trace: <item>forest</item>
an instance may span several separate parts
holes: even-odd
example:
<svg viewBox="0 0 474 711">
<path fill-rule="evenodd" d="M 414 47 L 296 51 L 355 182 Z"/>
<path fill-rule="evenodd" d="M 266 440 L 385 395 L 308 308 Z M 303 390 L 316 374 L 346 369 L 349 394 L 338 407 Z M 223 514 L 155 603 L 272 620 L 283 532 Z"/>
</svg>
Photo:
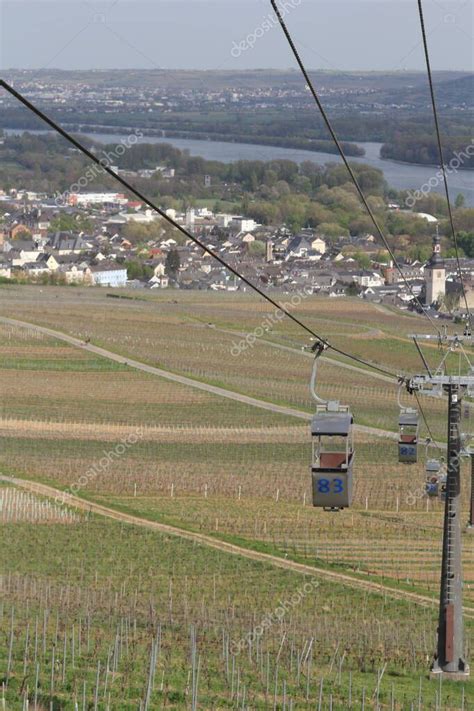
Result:
<svg viewBox="0 0 474 711">
<path fill-rule="evenodd" d="M 409 135 L 397 132 L 392 139 L 381 147 L 381 157 L 411 163 L 439 166 L 439 154 L 437 142 L 434 136 L 424 133 Z M 474 146 L 469 136 L 445 136 L 443 147 L 446 165 L 453 170 L 466 169 L 474 169 Z"/>
</svg>

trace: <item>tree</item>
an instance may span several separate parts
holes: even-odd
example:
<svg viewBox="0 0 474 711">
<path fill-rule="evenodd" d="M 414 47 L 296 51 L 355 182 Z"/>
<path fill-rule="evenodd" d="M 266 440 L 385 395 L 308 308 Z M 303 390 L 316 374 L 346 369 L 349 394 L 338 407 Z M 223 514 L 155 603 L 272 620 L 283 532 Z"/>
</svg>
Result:
<svg viewBox="0 0 474 711">
<path fill-rule="evenodd" d="M 90 232 L 93 228 L 93 224 L 91 220 L 83 215 L 77 215 L 62 213 L 51 219 L 50 228 L 51 231 L 86 232 Z"/>
<path fill-rule="evenodd" d="M 25 229 L 21 229 L 16 233 L 15 238 L 17 240 L 30 240 L 32 236 L 31 232 L 29 230 Z"/>
<path fill-rule="evenodd" d="M 380 264 L 388 264 L 390 260 L 390 256 L 388 252 L 385 250 L 381 250 L 377 252 L 377 253 L 374 261 L 378 262 Z"/>
<path fill-rule="evenodd" d="M 285 196 L 290 195 L 291 192 L 289 184 L 284 180 L 280 180 L 276 183 L 275 187 L 277 191 L 278 196 L 281 197 Z"/>
<path fill-rule="evenodd" d="M 248 243 L 248 253 L 253 256 L 263 256 L 266 251 L 266 247 L 264 242 L 259 240 L 255 240 L 255 241 Z"/>
<path fill-rule="evenodd" d="M 368 215 L 361 215 L 356 217 L 349 222 L 349 227 L 351 234 L 357 235 L 361 235 L 370 234 L 375 230 L 374 225 L 371 219 Z"/>
<path fill-rule="evenodd" d="M 460 298 L 460 293 L 452 292 L 439 297 L 438 301 L 439 309 L 444 310 L 451 314 L 459 306 Z"/>
<path fill-rule="evenodd" d="M 166 273 L 171 280 L 176 280 L 179 270 L 181 264 L 179 252 L 176 250 L 171 250 L 167 255 L 165 263 L 165 269 Z"/>
<path fill-rule="evenodd" d="M 456 216 L 456 228 L 461 231 L 472 232 L 474 223 L 474 208 L 462 208 L 457 211 Z"/>
<path fill-rule="evenodd" d="M 263 182 L 264 186 L 272 187 L 277 183 L 278 179 L 278 175 L 274 170 L 268 169 L 264 171 Z"/>
<path fill-rule="evenodd" d="M 151 238 L 150 232 L 147 225 L 141 224 L 133 221 L 129 221 L 122 229 L 122 236 L 126 239 L 133 245 L 145 242 Z"/>
<path fill-rule="evenodd" d="M 330 223 L 333 218 L 333 214 L 332 211 L 317 203 L 312 202 L 308 208 L 307 213 L 307 222 L 308 226 L 312 227 L 316 227 L 322 223 Z"/>
<path fill-rule="evenodd" d="M 474 232 L 460 231 L 457 236 L 457 240 L 460 248 L 464 251 L 465 255 L 469 258 L 474 258 Z"/>
<path fill-rule="evenodd" d="M 439 193 L 432 192 L 432 193 L 424 195 L 417 200 L 414 208 L 416 212 L 428 213 L 434 215 L 447 216 L 447 205 L 445 197 Z"/>
<path fill-rule="evenodd" d="M 153 275 L 153 268 L 138 261 L 128 261 L 126 263 L 127 271 L 129 279 L 150 279 Z"/>
<path fill-rule="evenodd" d="M 371 259 L 366 253 L 359 251 L 354 254 L 354 258 L 357 262 L 360 268 L 364 269 L 368 269 L 371 265 Z"/>
<path fill-rule="evenodd" d="M 360 288 L 355 282 L 351 282 L 346 289 L 346 295 L 349 296 L 358 296 L 360 292 Z"/>
<path fill-rule="evenodd" d="M 462 208 L 465 206 L 465 196 L 461 193 L 459 193 L 456 198 L 455 201 L 455 206 L 457 209 Z"/>
<path fill-rule="evenodd" d="M 331 238 L 346 237 L 350 236 L 348 230 L 342 227 L 336 223 L 321 223 L 317 229 L 317 233 L 323 236 Z"/>
<path fill-rule="evenodd" d="M 260 201 L 249 205 L 247 211 L 243 210 L 243 212 L 253 218 L 258 222 L 262 224 L 271 224 L 279 220 L 280 218 L 278 206 L 269 202 Z"/>
<path fill-rule="evenodd" d="M 409 248 L 406 252 L 406 254 L 410 260 L 415 261 L 415 260 L 424 263 L 428 261 L 431 255 L 432 251 L 432 246 L 415 244 Z"/>
</svg>

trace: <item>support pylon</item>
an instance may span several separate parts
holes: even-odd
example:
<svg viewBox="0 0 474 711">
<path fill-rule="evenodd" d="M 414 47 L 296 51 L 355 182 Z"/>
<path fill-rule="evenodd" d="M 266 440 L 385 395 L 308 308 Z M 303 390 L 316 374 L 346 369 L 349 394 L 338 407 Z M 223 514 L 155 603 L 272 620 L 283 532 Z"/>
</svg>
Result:
<svg viewBox="0 0 474 711">
<path fill-rule="evenodd" d="M 471 481 L 470 502 L 470 506 L 469 519 L 467 528 L 470 532 L 474 531 L 474 449 L 472 449 L 470 454 L 471 466 Z"/>
<path fill-rule="evenodd" d="M 464 658 L 463 621 L 462 612 L 462 569 L 461 546 L 461 435 L 460 430 L 461 408 L 460 388 L 456 385 L 450 384 L 443 386 L 449 397 L 448 416 L 448 452 L 446 494 L 444 519 L 442 561 L 437 650 L 430 674 L 437 677 L 441 674 L 451 679 L 465 679 L 469 674 L 469 668 Z"/>
</svg>

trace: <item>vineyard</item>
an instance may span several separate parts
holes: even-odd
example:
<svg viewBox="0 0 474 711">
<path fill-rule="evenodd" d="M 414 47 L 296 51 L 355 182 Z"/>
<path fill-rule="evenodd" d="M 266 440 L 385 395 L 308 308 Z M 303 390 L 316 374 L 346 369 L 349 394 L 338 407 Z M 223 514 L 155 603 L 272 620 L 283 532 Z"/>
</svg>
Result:
<svg viewBox="0 0 474 711">
<path fill-rule="evenodd" d="M 307 422 L 148 374 L 29 328 L 0 323 L 1 449 L 0 453 L 1 619 L 2 708 L 47 710 L 258 709 L 286 710 L 469 710 L 474 683 L 430 682 L 427 671 L 435 647 L 443 504 L 424 495 L 425 447 L 417 465 L 399 465 L 394 438 L 398 414 L 396 386 L 362 367 L 351 370 L 343 358 L 323 361 L 321 394 L 350 403 L 357 423 L 376 429 L 356 431 L 355 501 L 352 508 L 334 515 L 312 508 L 309 469 L 311 450 Z M 307 413 L 312 411 L 307 385 L 311 363 L 292 324 L 282 321 L 236 357 L 232 346 L 258 327 L 268 310 L 250 296 L 177 293 L 110 299 L 104 290 L 2 287 L 0 314 L 53 329 L 164 370 Z M 416 316 L 393 314 L 362 302 L 307 298 L 298 308 L 313 327 L 337 344 L 349 339 L 348 350 L 399 369 L 421 369 L 408 334 L 423 329 Z M 207 535 L 213 539 L 382 585 L 381 592 L 368 592 L 325 577 L 300 573 L 212 549 L 203 544 L 114 521 L 77 509 L 68 494 L 144 519 Z M 469 658 L 474 614 L 474 549 L 467 533 L 463 545 L 465 623 Z M 444 403 L 425 397 L 423 403 L 439 442 L 446 440 Z M 47 484 L 59 491 L 54 499 L 30 493 L 12 484 L 11 477 Z M 464 518 L 468 512 L 469 470 L 466 461 L 462 466 Z M 421 604 L 402 592 L 419 593 L 433 602 Z M 432 364 L 439 358 L 436 347 L 428 346 L 425 353 Z M 464 408 L 464 430 L 471 430 L 468 407 Z"/>
</svg>

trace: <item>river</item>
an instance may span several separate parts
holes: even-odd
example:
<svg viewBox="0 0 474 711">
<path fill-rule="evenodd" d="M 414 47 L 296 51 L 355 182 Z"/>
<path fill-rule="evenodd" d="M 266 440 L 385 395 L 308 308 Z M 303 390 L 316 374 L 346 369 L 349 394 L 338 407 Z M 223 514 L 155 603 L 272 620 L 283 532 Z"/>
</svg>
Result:
<svg viewBox="0 0 474 711">
<path fill-rule="evenodd" d="M 310 161 L 320 165 L 331 162 L 340 162 L 340 158 L 333 154 L 286 148 L 239 143 L 174 138 L 168 137 L 164 138 L 145 136 L 137 141 L 141 143 L 168 143 L 182 150 L 188 150 L 191 155 L 226 163 L 242 160 L 256 160 L 269 161 L 279 159 L 289 160 L 299 163 Z M 350 159 L 383 170 L 385 179 L 390 186 L 398 190 L 404 189 L 419 190 L 431 179 L 435 178 L 437 171 L 435 167 L 413 165 L 380 159 L 380 143 L 365 142 L 357 144 L 365 149 L 366 156 Z M 467 205 L 474 206 L 474 170 L 464 170 L 451 173 L 448 179 L 452 202 L 459 193 L 464 195 Z M 87 136 L 101 143 L 116 143 L 129 134 L 107 133 L 83 133 Z M 443 182 L 438 180 L 432 189 L 439 193 L 444 193 Z M 24 132 L 16 129 L 4 129 L 6 134 L 16 134 Z M 31 131 L 31 133 L 47 133 L 42 131 Z"/>
</svg>

